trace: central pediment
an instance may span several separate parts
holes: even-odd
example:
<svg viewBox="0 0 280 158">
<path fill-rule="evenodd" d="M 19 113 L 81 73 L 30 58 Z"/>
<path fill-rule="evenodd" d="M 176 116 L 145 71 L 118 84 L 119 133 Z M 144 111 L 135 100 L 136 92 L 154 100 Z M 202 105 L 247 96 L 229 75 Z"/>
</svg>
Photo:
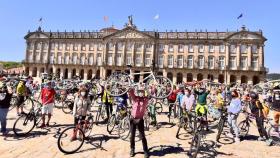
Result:
<svg viewBox="0 0 280 158">
<path fill-rule="evenodd" d="M 137 29 L 129 27 L 126 28 L 122 30 L 120 30 L 114 33 L 104 37 L 104 39 L 109 39 L 107 38 L 112 39 L 112 38 L 115 39 L 147 39 L 154 38 L 154 37 L 150 35 L 137 30 Z"/>
</svg>

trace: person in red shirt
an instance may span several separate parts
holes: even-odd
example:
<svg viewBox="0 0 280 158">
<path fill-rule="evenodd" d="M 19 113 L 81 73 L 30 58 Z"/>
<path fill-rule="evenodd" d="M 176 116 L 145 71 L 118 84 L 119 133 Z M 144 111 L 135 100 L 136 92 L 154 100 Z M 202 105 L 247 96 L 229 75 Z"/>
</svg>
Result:
<svg viewBox="0 0 280 158">
<path fill-rule="evenodd" d="M 45 87 L 42 89 L 41 96 L 43 106 L 42 109 L 42 126 L 41 124 L 40 128 L 44 128 L 46 126 L 48 127 L 49 126 L 49 122 L 51 118 L 53 111 L 54 102 L 55 96 L 55 91 L 52 87 L 52 85 L 50 81 L 48 81 Z M 47 124 L 45 124 L 45 117 L 46 113 L 48 115 L 48 119 Z"/>
</svg>

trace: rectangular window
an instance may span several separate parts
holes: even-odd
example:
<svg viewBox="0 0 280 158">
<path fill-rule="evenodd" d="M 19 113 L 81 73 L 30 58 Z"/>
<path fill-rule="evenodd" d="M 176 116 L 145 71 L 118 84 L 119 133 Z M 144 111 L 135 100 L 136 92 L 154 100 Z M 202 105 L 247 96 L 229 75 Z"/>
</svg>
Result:
<svg viewBox="0 0 280 158">
<path fill-rule="evenodd" d="M 241 45 L 240 48 L 241 53 L 247 53 L 247 45 Z"/>
<path fill-rule="evenodd" d="M 90 54 L 89 57 L 89 65 L 93 65 L 94 63 L 94 59 L 93 54 Z"/>
<path fill-rule="evenodd" d="M 164 51 L 164 44 L 159 44 L 159 51 Z"/>
<path fill-rule="evenodd" d="M 148 67 L 151 65 L 151 55 L 150 54 L 146 54 L 145 59 L 145 66 Z"/>
<path fill-rule="evenodd" d="M 188 68 L 192 68 L 193 66 L 193 56 L 189 55 L 191 56 L 188 56 L 188 59 L 187 64 Z"/>
<path fill-rule="evenodd" d="M 202 53 L 204 52 L 204 45 L 200 44 L 199 47 L 199 52 Z"/>
<path fill-rule="evenodd" d="M 50 62 L 49 60 L 50 64 L 52 64 L 54 63 L 54 53 L 52 51 L 50 54 Z"/>
<path fill-rule="evenodd" d="M 92 51 L 94 50 L 94 43 L 91 43 L 89 47 L 89 50 Z"/>
<path fill-rule="evenodd" d="M 66 46 L 66 50 L 70 51 L 68 50 L 70 50 L 70 45 L 72 44 L 67 43 Z"/>
<path fill-rule="evenodd" d="M 58 64 L 62 64 L 62 55 L 63 54 L 59 53 L 57 55 L 57 62 Z"/>
<path fill-rule="evenodd" d="M 173 45 L 171 43 L 168 47 L 169 52 L 173 52 L 174 50 Z"/>
<path fill-rule="evenodd" d="M 74 50 L 77 51 L 78 49 L 78 44 L 76 42 L 74 45 Z"/>
<path fill-rule="evenodd" d="M 234 45 L 230 45 L 230 53 L 236 53 L 236 46 Z"/>
<path fill-rule="evenodd" d="M 179 68 L 183 68 L 183 63 L 184 63 L 183 59 L 183 55 L 178 55 L 177 58 L 177 65 Z"/>
<path fill-rule="evenodd" d="M 152 44 L 146 44 L 146 49 L 148 52 L 152 51 Z"/>
<path fill-rule="evenodd" d="M 98 66 L 102 66 L 102 55 L 103 54 L 99 53 L 97 55 L 97 64 Z"/>
<path fill-rule="evenodd" d="M 225 46 L 224 45 L 220 45 L 219 48 L 220 53 L 224 53 L 225 51 Z"/>
<path fill-rule="evenodd" d="M 48 49 L 48 44 L 46 43 L 43 44 L 43 49 L 46 50 Z"/>
<path fill-rule="evenodd" d="M 110 65 L 110 67 L 113 63 L 113 55 L 114 54 L 110 53 L 108 55 L 108 65 Z"/>
<path fill-rule="evenodd" d="M 110 43 L 108 44 L 109 50 L 113 50 L 114 48 L 114 47 L 113 43 Z"/>
<path fill-rule="evenodd" d="M 141 66 L 141 61 L 142 63 L 141 58 L 141 54 L 136 54 L 136 62 L 135 60 L 136 66 Z"/>
<path fill-rule="evenodd" d="M 120 53 L 117 54 L 117 60 L 116 58 L 117 61 L 116 62 L 117 66 L 121 66 L 122 64 L 122 54 Z"/>
<path fill-rule="evenodd" d="M 164 56 L 162 55 L 160 55 L 158 60 L 158 64 L 160 68 L 163 68 L 164 60 Z"/>
<path fill-rule="evenodd" d="M 188 46 L 188 52 L 193 53 L 194 51 L 193 46 L 194 45 L 190 44 Z"/>
<path fill-rule="evenodd" d="M 123 42 L 122 44 L 121 42 L 117 44 L 118 48 L 118 50 L 123 50 Z"/>
<path fill-rule="evenodd" d="M 130 54 L 127 54 L 126 59 L 126 64 L 128 65 L 132 65 L 132 54 L 128 53 Z"/>
<path fill-rule="evenodd" d="M 198 68 L 203 69 L 204 67 L 204 56 L 199 56 L 198 59 Z"/>
<path fill-rule="evenodd" d="M 85 64 L 85 55 L 83 54 L 81 54 L 80 60 L 80 64 L 83 65 Z"/>
<path fill-rule="evenodd" d="M 127 43 L 127 50 L 131 51 L 133 47 L 133 43 Z"/>
<path fill-rule="evenodd" d="M 212 53 L 214 52 L 214 45 L 210 44 L 212 45 L 209 45 L 209 52 Z"/>
<path fill-rule="evenodd" d="M 230 57 L 230 61 L 229 65 L 231 69 L 235 69 L 236 67 L 236 57 Z"/>
<path fill-rule="evenodd" d="M 40 60 L 40 53 L 38 52 L 36 52 L 36 61 L 39 62 Z"/>
<path fill-rule="evenodd" d="M 221 56 L 219 58 L 219 68 L 221 69 L 225 69 L 225 57 Z"/>
<path fill-rule="evenodd" d="M 58 45 L 59 50 L 62 50 L 63 48 L 63 43 L 59 43 L 59 47 Z"/>
<path fill-rule="evenodd" d="M 85 51 L 86 49 L 86 45 L 84 44 L 82 44 L 82 51 Z"/>
<path fill-rule="evenodd" d="M 102 47 L 103 49 L 102 43 L 98 43 L 97 48 L 98 50 L 102 50 Z"/>
<path fill-rule="evenodd" d="M 70 54 L 66 53 L 64 58 L 64 62 L 65 64 L 69 64 L 69 55 Z"/>
<path fill-rule="evenodd" d="M 77 64 L 77 53 L 74 53 L 73 56 L 73 64 Z"/>
<path fill-rule="evenodd" d="M 172 68 L 173 66 L 173 55 L 168 55 L 168 67 Z"/>
<path fill-rule="evenodd" d="M 142 51 L 142 44 L 139 44 L 139 43 L 135 45 L 136 47 L 136 51 L 138 52 Z"/>
<path fill-rule="evenodd" d="M 258 51 L 257 45 L 253 45 L 251 46 L 252 52 L 253 53 L 257 53 Z"/>
<path fill-rule="evenodd" d="M 44 52 L 43 55 L 43 63 L 47 63 L 48 56 L 46 52 Z"/>
<path fill-rule="evenodd" d="M 214 57 L 212 56 L 211 55 L 208 59 L 208 67 L 209 69 L 213 69 L 214 67 Z"/>
<path fill-rule="evenodd" d="M 178 51 L 180 52 L 184 52 L 184 45 L 180 44 L 178 46 Z"/>
<path fill-rule="evenodd" d="M 34 49 L 34 44 L 33 41 L 30 45 L 30 49 Z"/>
<path fill-rule="evenodd" d="M 255 68 L 255 71 L 258 67 L 258 58 L 257 57 L 253 57 L 252 62 L 252 66 L 254 70 Z"/>
<path fill-rule="evenodd" d="M 247 57 L 241 57 L 241 61 L 240 65 L 241 69 L 246 69 L 247 67 Z"/>
<path fill-rule="evenodd" d="M 55 48 L 55 43 L 51 43 L 51 50 L 54 50 Z"/>
</svg>

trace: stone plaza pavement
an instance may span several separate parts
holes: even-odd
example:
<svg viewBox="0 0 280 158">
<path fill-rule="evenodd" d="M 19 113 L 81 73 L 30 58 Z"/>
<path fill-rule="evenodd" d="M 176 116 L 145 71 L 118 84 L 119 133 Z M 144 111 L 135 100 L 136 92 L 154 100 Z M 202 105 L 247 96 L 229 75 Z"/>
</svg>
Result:
<svg viewBox="0 0 280 158">
<path fill-rule="evenodd" d="M 51 121 L 51 127 L 44 129 L 35 128 L 32 133 L 25 137 L 14 137 L 12 129 L 13 124 L 17 117 L 14 109 L 8 115 L 8 123 L 9 133 L 7 137 L 0 136 L 0 158 L 78 158 L 128 158 L 130 149 L 128 141 L 124 141 L 120 139 L 115 135 L 109 135 L 106 130 L 106 125 L 95 125 L 90 139 L 86 141 L 77 154 L 66 155 L 58 150 L 57 143 L 58 132 L 73 124 L 73 119 L 72 115 L 63 113 L 61 109 L 55 109 L 53 118 Z M 219 157 L 224 158 L 228 157 L 237 158 L 280 158 L 280 147 L 278 146 L 267 147 L 264 142 L 257 142 L 257 135 L 258 137 L 256 126 L 252 125 L 250 129 L 250 136 L 243 140 L 238 144 L 233 143 L 233 140 L 224 136 L 216 146 L 214 149 L 213 146 L 217 130 L 210 131 L 206 138 L 207 147 L 198 157 L 210 158 L 215 157 Z M 146 132 L 146 134 L 151 155 L 151 157 L 177 158 L 188 157 L 186 154 L 189 149 L 191 138 L 190 134 L 183 131 L 178 140 L 175 136 L 178 127 L 167 124 L 168 120 L 166 114 L 161 114 L 158 118 L 160 129 L 153 128 Z M 141 141 L 136 141 L 136 150 L 137 154 L 134 158 L 142 158 L 143 156 Z M 165 106 L 164 111 L 168 110 Z"/>
</svg>

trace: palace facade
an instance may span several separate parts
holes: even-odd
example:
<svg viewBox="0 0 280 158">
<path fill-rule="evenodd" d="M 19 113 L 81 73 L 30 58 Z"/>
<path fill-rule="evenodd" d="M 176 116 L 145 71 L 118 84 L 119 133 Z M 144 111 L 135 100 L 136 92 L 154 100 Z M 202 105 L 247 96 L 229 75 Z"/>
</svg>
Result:
<svg viewBox="0 0 280 158">
<path fill-rule="evenodd" d="M 26 44 L 26 54 L 24 62 L 25 73 L 34 77 L 39 77 L 41 73 L 53 73 L 65 79 L 71 78 L 76 75 L 80 76 L 84 79 L 90 79 L 94 76 L 102 78 L 106 78 L 112 73 L 116 71 L 127 71 L 126 65 L 133 65 L 133 72 L 142 72 L 149 71 L 153 62 L 154 64 L 156 73 L 167 77 L 175 83 L 187 82 L 197 80 L 209 79 L 216 82 L 225 83 L 236 82 L 243 83 L 256 84 L 264 81 L 268 69 L 264 65 L 264 44 L 266 40 L 261 30 L 257 31 L 250 31 L 244 26 L 238 31 L 215 32 L 201 31 L 188 32 L 170 31 L 163 32 L 155 31 L 139 31 L 131 20 L 120 30 L 113 27 L 106 28 L 99 31 L 61 32 L 45 32 L 39 27 L 35 32 L 30 32 L 25 36 Z M 135 80 L 143 79 L 143 76 L 136 76 Z"/>
</svg>

